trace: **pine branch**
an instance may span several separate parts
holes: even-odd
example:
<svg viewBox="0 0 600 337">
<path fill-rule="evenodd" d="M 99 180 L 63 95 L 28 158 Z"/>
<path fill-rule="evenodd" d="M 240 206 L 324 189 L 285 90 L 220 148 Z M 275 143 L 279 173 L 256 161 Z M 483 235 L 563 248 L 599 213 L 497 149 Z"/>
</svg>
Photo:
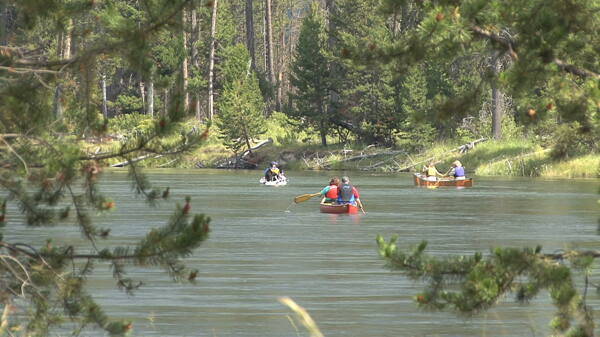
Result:
<svg viewBox="0 0 600 337">
<path fill-rule="evenodd" d="M 516 41 L 507 37 L 505 37 L 482 28 L 478 26 L 473 26 L 469 29 L 477 35 L 498 43 L 506 48 L 506 50 L 513 60 L 518 60 L 518 55 L 515 50 Z M 600 79 L 600 74 L 594 72 L 568 63 L 558 58 L 553 58 L 552 61 L 562 70 L 582 78 L 589 78 Z"/>
<path fill-rule="evenodd" d="M 58 71 L 60 72 L 67 66 L 74 64 L 91 57 L 107 53 L 127 46 L 131 44 L 131 40 L 124 40 L 116 42 L 110 43 L 103 42 L 103 43 L 80 54 L 68 59 L 55 60 L 51 61 L 45 60 L 37 60 L 25 58 L 20 58 L 13 61 L 13 65 L 24 66 L 46 68 L 63 67 Z M 144 35 L 156 31 L 166 25 L 182 11 L 193 0 L 183 0 L 173 11 L 158 21 L 141 28 L 138 32 Z M 136 33 L 131 35 L 138 36 Z"/>
</svg>

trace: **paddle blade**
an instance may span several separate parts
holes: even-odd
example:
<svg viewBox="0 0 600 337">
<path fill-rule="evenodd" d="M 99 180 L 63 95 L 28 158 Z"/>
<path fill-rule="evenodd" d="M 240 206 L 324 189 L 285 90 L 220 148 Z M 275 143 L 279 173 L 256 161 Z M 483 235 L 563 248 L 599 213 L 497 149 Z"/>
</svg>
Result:
<svg viewBox="0 0 600 337">
<path fill-rule="evenodd" d="M 320 193 L 316 193 L 314 194 L 306 194 L 298 196 L 294 198 L 294 202 L 297 203 L 303 202 L 308 200 L 316 196 L 320 195 Z"/>
</svg>

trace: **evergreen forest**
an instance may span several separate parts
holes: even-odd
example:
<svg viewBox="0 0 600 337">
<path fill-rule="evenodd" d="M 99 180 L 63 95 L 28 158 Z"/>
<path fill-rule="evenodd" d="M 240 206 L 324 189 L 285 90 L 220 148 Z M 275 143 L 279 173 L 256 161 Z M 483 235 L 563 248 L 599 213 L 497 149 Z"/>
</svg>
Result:
<svg viewBox="0 0 600 337">
<path fill-rule="evenodd" d="M 133 193 L 152 206 L 170 197 L 170 188 L 155 187 L 142 171 L 143 167 L 185 167 L 260 168 L 274 159 L 292 169 L 360 169 L 391 172 L 419 170 L 431 158 L 446 165 L 459 156 L 471 174 L 598 178 L 600 161 L 600 0 L 16 0 L 0 0 L 0 255 L 0 300 L 3 310 L 0 335 L 49 336 L 66 322 L 75 335 L 91 327 L 115 336 L 128 334 L 133 327 L 127 320 L 112 320 L 85 288 L 86 280 L 98 263 L 110 264 L 119 289 L 134 294 L 142 284 L 126 275 L 128 268 L 161 267 L 175 281 L 194 282 L 198 272 L 183 263 L 210 235 L 210 216 L 192 213 L 193 199 L 181 199 L 164 224 L 148 232 L 136 245 L 98 249 L 98 242 L 111 235 L 111 229 L 95 225 L 93 218 L 116 207 L 113 200 L 98 189 L 99 176 L 110 166 L 127 167 Z M 537 247 L 521 250 L 499 249 L 490 254 L 440 260 L 425 254 L 426 242 L 405 253 L 399 249 L 394 238 L 377 237 L 380 252 L 390 267 L 428 284 L 424 292 L 414 299 L 420 307 L 437 310 L 450 308 L 464 314 L 486 310 L 511 291 L 524 303 L 548 289 L 558 310 L 551 327 L 560 336 L 594 336 L 593 314 L 570 277 L 574 269 L 588 271 L 600 253 L 587 250 L 544 255 Z M 38 247 L 4 239 L 1 228 L 12 224 L 6 213 L 7 203 L 15 203 L 28 226 L 42 227 L 73 220 L 89 248 L 85 251 L 51 243 Z M 362 167 L 354 166 L 353 157 L 374 159 Z M 272 151 L 262 151 L 255 146 L 268 138 Z M 11 315 L 10 306 L 26 307 L 20 316 Z"/>
</svg>

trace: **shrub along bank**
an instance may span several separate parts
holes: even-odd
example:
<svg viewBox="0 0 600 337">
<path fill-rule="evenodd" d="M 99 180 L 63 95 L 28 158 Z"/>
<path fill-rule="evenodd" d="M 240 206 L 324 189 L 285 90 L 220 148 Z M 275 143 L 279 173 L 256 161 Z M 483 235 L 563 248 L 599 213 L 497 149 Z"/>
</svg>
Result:
<svg viewBox="0 0 600 337">
<path fill-rule="evenodd" d="M 465 153 L 458 151 L 459 147 L 466 144 L 464 138 L 436 142 L 427 147 L 401 145 L 396 148 L 387 148 L 348 142 L 342 145 L 336 137 L 330 137 L 328 147 L 319 146 L 320 140 L 309 130 L 298 131 L 289 127 L 285 115 L 276 112 L 266 121 L 266 131 L 262 138 L 271 138 L 274 143 L 253 153 L 250 159 L 261 168 L 271 161 L 279 161 L 287 170 L 354 170 L 391 172 L 420 170 L 424 164 L 434 159 L 439 170 L 443 172 L 449 168 L 452 161 L 459 159 L 466 168 L 469 175 L 492 176 L 561 177 L 568 178 L 599 178 L 600 155 L 574 151 L 575 155 L 561 153 L 560 158 L 556 158 L 556 148 L 533 139 L 511 134 L 511 139 L 501 140 L 488 140 L 477 144 Z M 212 125 L 205 145 L 193 152 L 177 157 L 165 157 L 155 158 L 151 156 L 138 163 L 145 167 L 160 168 L 211 168 L 226 159 L 236 155 L 223 145 L 218 127 Z M 150 118 L 142 115 L 131 114 L 112 119 L 108 129 L 114 136 L 100 143 L 90 144 L 90 151 L 96 152 L 120 146 L 120 137 L 131 137 L 144 132 L 153 125 Z M 181 129 L 182 136 L 189 132 L 203 132 L 208 126 L 191 120 L 174 126 Z M 115 164 L 117 160 L 113 160 L 106 165 Z"/>
</svg>

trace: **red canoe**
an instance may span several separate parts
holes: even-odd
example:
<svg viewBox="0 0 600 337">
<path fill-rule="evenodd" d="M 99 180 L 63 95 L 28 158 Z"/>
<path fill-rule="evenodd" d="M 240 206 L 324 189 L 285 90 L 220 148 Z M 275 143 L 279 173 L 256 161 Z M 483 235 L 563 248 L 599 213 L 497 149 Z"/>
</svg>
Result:
<svg viewBox="0 0 600 337">
<path fill-rule="evenodd" d="M 473 182 L 472 178 L 467 178 L 463 180 L 445 179 L 439 179 L 435 181 L 428 181 L 425 176 L 415 172 L 414 176 L 414 182 L 416 186 L 427 187 L 431 187 L 433 188 L 442 186 L 459 187 L 472 187 Z"/>
<path fill-rule="evenodd" d="M 354 205 L 348 204 L 339 205 L 337 204 L 329 204 L 321 203 L 320 206 L 320 212 L 323 213 L 341 214 L 345 213 L 352 214 L 357 214 L 358 212 L 358 207 Z"/>
</svg>

